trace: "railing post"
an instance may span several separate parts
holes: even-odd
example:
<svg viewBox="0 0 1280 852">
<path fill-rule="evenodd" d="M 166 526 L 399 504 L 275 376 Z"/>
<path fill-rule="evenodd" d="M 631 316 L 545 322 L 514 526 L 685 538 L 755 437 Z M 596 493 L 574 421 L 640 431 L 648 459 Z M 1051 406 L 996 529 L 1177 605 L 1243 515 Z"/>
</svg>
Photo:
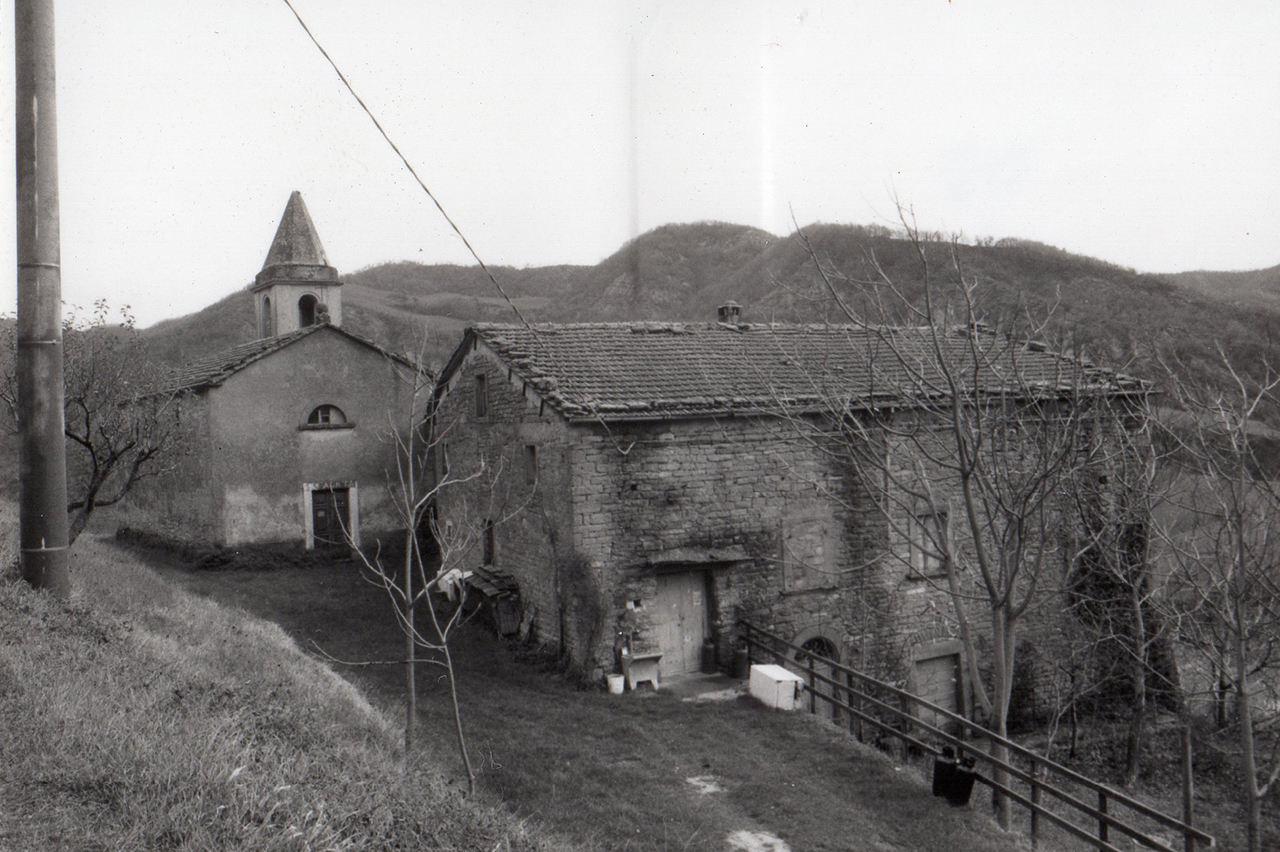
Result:
<svg viewBox="0 0 1280 852">
<path fill-rule="evenodd" d="M 816 715 L 817 711 L 817 698 L 815 692 L 815 684 L 816 686 L 814 659 L 813 655 L 809 654 L 806 658 L 806 667 L 808 675 L 808 683 L 810 710 L 811 715 Z"/>
<path fill-rule="evenodd" d="M 1098 790 L 1098 810 L 1100 814 L 1098 830 L 1098 839 L 1105 842 L 1109 839 L 1109 824 L 1105 818 L 1108 811 L 1108 799 L 1104 790 Z"/>
<path fill-rule="evenodd" d="M 912 715 L 910 701 L 906 695 L 900 695 L 899 700 L 901 708 L 903 714 L 901 718 L 902 732 L 905 736 L 911 736 L 914 732 L 914 728 L 911 721 Z M 908 765 L 910 757 L 910 745 L 905 737 L 901 739 L 901 745 L 902 761 L 903 765 Z"/>
<path fill-rule="evenodd" d="M 855 703 L 853 683 L 854 685 L 854 678 L 851 671 L 846 671 L 845 676 L 846 688 L 845 693 L 847 706 L 851 708 L 859 707 Z M 851 709 L 846 711 L 848 715 L 848 726 L 850 736 L 854 736 L 859 742 L 861 739 L 860 724 L 856 714 Z"/>
<path fill-rule="evenodd" d="M 1034 807 L 1030 811 L 1030 838 L 1032 849 L 1038 848 L 1040 815 L 1038 809 L 1041 803 L 1041 787 L 1039 781 L 1041 774 L 1041 767 L 1038 761 L 1033 760 L 1031 766 L 1031 774 L 1030 799 Z"/>
<path fill-rule="evenodd" d="M 1192 733 L 1190 720 L 1188 717 L 1183 724 L 1181 735 L 1181 754 L 1183 790 L 1183 821 L 1188 829 L 1184 834 L 1184 852 L 1195 852 L 1196 840 L 1189 830 L 1194 826 Z"/>
</svg>

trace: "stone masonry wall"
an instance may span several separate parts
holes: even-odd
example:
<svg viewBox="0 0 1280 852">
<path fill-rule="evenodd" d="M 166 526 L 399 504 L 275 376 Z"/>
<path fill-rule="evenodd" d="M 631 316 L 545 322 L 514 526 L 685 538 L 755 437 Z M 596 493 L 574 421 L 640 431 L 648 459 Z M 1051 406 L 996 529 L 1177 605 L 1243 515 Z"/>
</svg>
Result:
<svg viewBox="0 0 1280 852">
<path fill-rule="evenodd" d="M 922 575 L 913 568 L 908 537 L 912 513 L 906 504 L 910 502 L 900 494 L 889 502 L 891 547 L 886 568 L 896 576 L 898 592 L 887 599 L 891 609 L 885 622 L 893 624 L 899 643 L 896 652 L 900 661 L 927 659 L 934 653 L 950 653 L 960 635 L 956 612 L 945 572 L 938 570 Z M 930 509 L 942 509 L 948 513 L 947 535 L 960 569 L 957 576 L 978 655 L 978 667 L 989 682 L 993 629 L 987 593 L 982 586 L 958 478 L 924 459 L 910 440 L 889 441 L 886 446 L 894 467 L 893 479 L 907 482 L 927 478 L 932 496 Z M 1061 673 L 1056 661 L 1065 646 L 1066 613 L 1061 589 L 1067 566 L 1062 552 L 1050 554 L 1039 574 L 1034 601 L 1016 625 L 1016 651 L 1032 663 L 1032 689 L 1046 696 L 1057 688 Z M 908 666 L 902 673 L 914 692 L 914 667 Z M 1024 592 L 1032 573 L 1028 570 L 1019 586 Z"/>
<path fill-rule="evenodd" d="M 734 418 L 625 423 L 566 422 L 481 344 L 456 372 L 438 410 L 437 425 L 453 479 L 476 478 L 444 487 L 440 500 L 441 521 L 473 528 L 455 557 L 460 567 L 479 563 L 483 520 L 494 520 L 494 565 L 518 577 L 525 606 L 537 610 L 537 637 L 589 666 L 611 671 L 615 666 L 613 637 L 625 630 L 637 651 L 655 648 L 653 603 L 661 570 L 695 570 L 707 573 L 708 611 L 722 666 L 728 662 L 741 618 L 796 642 L 820 636 L 834 643 L 842 659 L 886 678 L 911 682 L 916 662 L 957 653 L 957 623 L 945 579 L 912 571 L 903 511 L 889 520 L 848 464 L 799 437 L 794 424 L 771 418 Z M 1024 634 L 1051 659 L 1057 611 L 1045 605 L 1023 621 Z M 991 631 L 984 611 L 975 604 L 969 613 L 980 651 Z M 537 483 L 525 483 L 523 455 L 527 446 L 537 446 Z M 486 415 L 475 417 L 475 380 L 485 374 Z M 903 465 L 918 464 L 901 445 L 894 460 Z M 941 477 L 938 482 L 941 501 L 957 505 Z"/>
<path fill-rule="evenodd" d="M 568 424 L 517 379 L 509 378 L 508 368 L 483 347 L 470 356 L 452 378 L 448 392 L 443 395 L 435 417 L 437 473 L 442 474 L 447 463 L 448 476 L 443 477 L 438 500 L 440 527 L 453 531 L 444 536 L 444 558 L 465 570 L 482 563 L 484 524 L 487 519 L 494 523 L 494 566 L 519 580 L 523 608 L 534 618 L 536 638 L 558 647 L 564 643 L 559 603 L 561 575 L 573 563 L 570 536 L 571 515 L 568 504 L 568 444 L 571 438 Z M 476 417 L 476 376 L 485 376 L 486 416 Z M 527 448 L 534 447 L 537 471 L 532 484 L 526 478 Z"/>
<path fill-rule="evenodd" d="M 652 560 L 677 550 L 708 561 L 686 566 L 710 571 L 712 633 L 724 662 L 743 618 L 790 639 L 805 635 L 823 635 L 842 649 L 842 659 L 853 636 L 864 632 L 856 603 L 877 577 L 865 566 L 884 543 L 884 525 L 853 477 L 796 435 L 792 426 L 769 417 L 612 425 L 610 433 L 589 424 L 576 427 L 582 435 L 572 454 L 575 546 L 600 576 L 600 585 L 607 590 L 613 621 L 635 631 L 633 645 L 643 650 L 654 643 L 651 605 L 658 580 Z M 747 559 L 725 562 L 714 557 L 737 547 Z M 611 664 L 607 652 L 599 657 L 602 666 Z"/>
</svg>

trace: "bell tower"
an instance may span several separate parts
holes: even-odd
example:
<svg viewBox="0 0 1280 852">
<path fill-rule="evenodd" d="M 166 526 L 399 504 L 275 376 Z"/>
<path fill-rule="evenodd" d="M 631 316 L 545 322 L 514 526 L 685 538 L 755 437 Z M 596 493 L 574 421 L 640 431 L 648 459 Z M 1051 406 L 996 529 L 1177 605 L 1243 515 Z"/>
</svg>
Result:
<svg viewBox="0 0 1280 852">
<path fill-rule="evenodd" d="M 336 269 L 330 265 L 300 192 L 294 191 L 290 196 L 263 267 L 250 288 L 254 298 L 258 338 L 287 334 L 308 326 L 327 321 L 340 327 L 342 318 L 341 285 Z"/>
</svg>

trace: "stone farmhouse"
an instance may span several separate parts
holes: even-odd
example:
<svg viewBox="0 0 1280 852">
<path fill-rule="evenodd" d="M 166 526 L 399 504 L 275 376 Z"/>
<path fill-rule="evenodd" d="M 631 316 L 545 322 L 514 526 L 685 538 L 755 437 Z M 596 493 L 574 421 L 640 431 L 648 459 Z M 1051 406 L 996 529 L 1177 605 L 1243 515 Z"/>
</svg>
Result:
<svg viewBox="0 0 1280 852">
<path fill-rule="evenodd" d="M 171 389 L 183 393 L 181 412 L 187 450 L 172 472 L 140 487 L 133 500 L 154 531 L 177 539 L 229 546 L 296 541 L 307 549 L 346 546 L 345 530 L 358 545 L 373 532 L 394 530 L 398 519 L 386 504 L 385 476 L 396 465 L 390 424 L 410 423 L 414 364 L 342 328 L 342 282 L 328 260 L 300 193 L 292 193 L 263 267 L 252 286 L 259 338 L 184 367 Z"/>
<path fill-rule="evenodd" d="M 565 649 L 577 661 L 613 670 L 616 638 L 636 652 L 660 652 L 663 677 L 698 670 L 703 644 L 714 646 L 722 667 L 731 653 L 742 618 L 818 655 L 905 677 L 913 690 L 947 707 L 969 711 L 966 668 L 932 552 L 915 533 L 928 518 L 891 524 L 846 461 L 778 415 L 780 403 L 808 418 L 805 400 L 814 396 L 815 364 L 852 393 L 853 408 L 873 395 L 873 369 L 850 339 L 863 332 L 853 327 L 741 323 L 738 306 L 729 303 L 714 323 L 487 324 L 471 326 L 438 377 L 435 416 L 441 528 L 449 534 L 469 524 L 477 547 L 464 566 L 482 565 L 514 579 L 539 638 Z M 1043 358 L 1047 375 L 1057 368 L 1054 353 L 1029 353 L 1030 365 Z"/>
</svg>

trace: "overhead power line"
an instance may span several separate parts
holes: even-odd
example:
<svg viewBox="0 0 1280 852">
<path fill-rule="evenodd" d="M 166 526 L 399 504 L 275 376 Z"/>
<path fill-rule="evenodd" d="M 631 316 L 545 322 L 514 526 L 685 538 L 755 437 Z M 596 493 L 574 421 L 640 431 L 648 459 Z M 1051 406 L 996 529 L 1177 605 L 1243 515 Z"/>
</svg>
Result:
<svg viewBox="0 0 1280 852">
<path fill-rule="evenodd" d="M 304 31 L 333 69 L 343 84 L 375 126 L 378 131 L 449 225 L 462 241 L 476 262 L 525 327 L 534 333 L 533 328 L 479 255 L 465 235 L 418 173 L 414 167 L 396 144 L 329 53 L 318 40 L 298 11 L 290 0 L 283 0 L 293 14 Z"/>
<path fill-rule="evenodd" d="M 341 81 L 412 176 L 468 250 L 476 262 L 531 336 L 535 346 L 542 345 L 542 340 L 534 326 L 529 322 L 479 255 L 473 246 L 388 133 L 328 52 L 319 41 L 290 0 L 283 0 L 309 38 L 333 69 Z M 623 447 L 591 400 L 584 398 L 583 403 L 592 413 L 618 451 L 624 456 L 628 454 L 634 444 Z M 572 387 L 565 376 L 565 391 L 572 393 Z M 548 357 L 554 359 L 554 355 L 548 350 Z"/>
</svg>

